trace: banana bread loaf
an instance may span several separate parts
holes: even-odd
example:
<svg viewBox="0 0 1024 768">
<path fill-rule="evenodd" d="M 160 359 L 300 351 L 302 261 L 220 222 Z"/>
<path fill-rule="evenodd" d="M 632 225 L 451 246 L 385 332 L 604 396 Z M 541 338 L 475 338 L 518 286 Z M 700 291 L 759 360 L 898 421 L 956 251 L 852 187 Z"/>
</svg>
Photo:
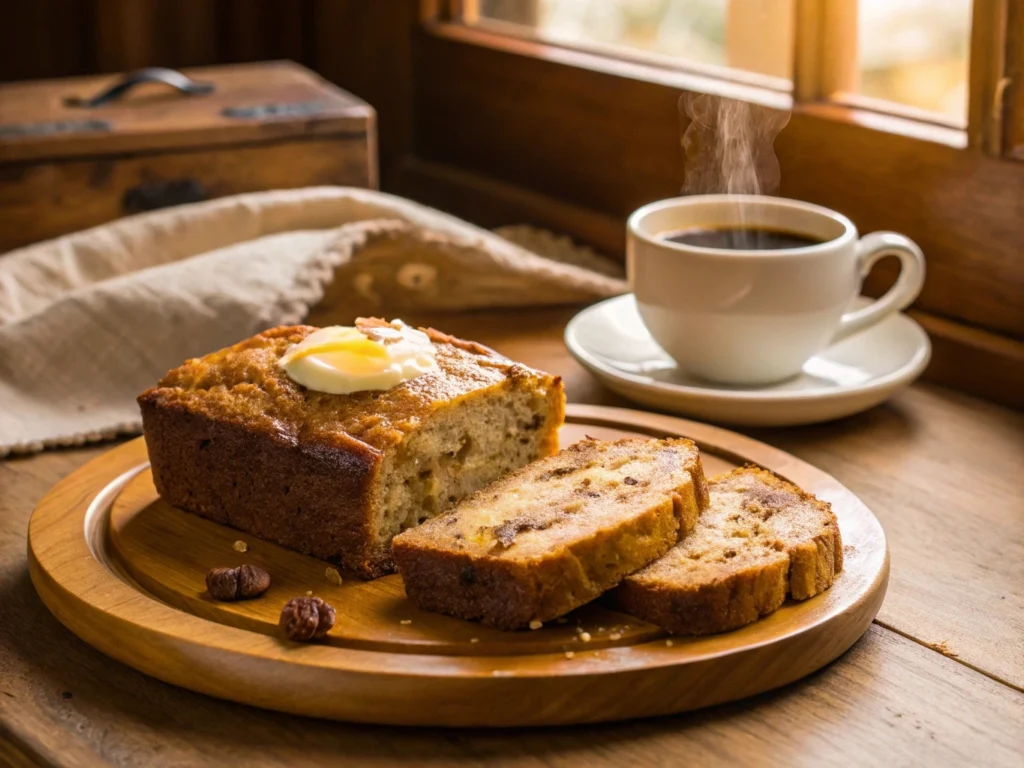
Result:
<svg viewBox="0 0 1024 768">
<path fill-rule="evenodd" d="M 687 439 L 626 439 L 610 442 L 587 439 L 495 482 L 457 505 L 453 510 L 395 538 L 392 549 L 409 597 L 421 608 L 508 629 L 519 628 L 559 617 L 616 585 L 625 576 L 661 556 L 695 525 L 700 510 L 707 505 L 707 489 L 697 447 Z"/>
<path fill-rule="evenodd" d="M 698 635 L 734 630 L 780 608 L 789 593 L 796 600 L 808 599 L 828 588 L 843 565 L 843 548 L 837 521 L 829 505 L 760 468 L 744 467 L 714 479 L 710 485 L 711 504 L 698 521 L 695 530 L 664 557 L 625 579 L 609 597 L 616 605 L 631 614 L 675 633 Z"/>
<path fill-rule="evenodd" d="M 293 381 L 277 364 L 287 349 L 318 329 L 307 326 L 278 327 L 174 369 L 139 399 L 154 481 L 161 496 L 177 507 L 301 552 L 337 563 L 368 578 L 393 571 L 390 542 L 394 535 L 448 509 L 459 500 L 506 473 L 557 450 L 557 431 L 564 417 L 564 394 L 561 379 L 513 362 L 480 345 L 424 328 L 436 350 L 437 369 L 386 390 L 331 394 L 309 390 Z M 359 328 L 381 326 L 383 320 L 359 320 Z"/>
</svg>

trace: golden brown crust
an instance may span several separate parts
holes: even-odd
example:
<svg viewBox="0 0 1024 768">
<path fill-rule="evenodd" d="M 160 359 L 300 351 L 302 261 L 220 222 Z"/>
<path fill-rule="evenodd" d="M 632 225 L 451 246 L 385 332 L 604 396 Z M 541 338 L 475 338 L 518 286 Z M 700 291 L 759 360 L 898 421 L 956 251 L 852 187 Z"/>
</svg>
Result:
<svg viewBox="0 0 1024 768">
<path fill-rule="evenodd" d="M 354 439 L 379 452 L 398 443 L 437 408 L 487 386 L 500 383 L 515 376 L 536 376 L 541 374 L 501 356 L 484 346 L 462 341 L 430 329 L 423 329 L 437 346 L 438 369 L 385 391 L 365 391 L 343 396 L 311 391 L 296 383 L 276 364 L 288 347 L 305 339 L 316 327 L 299 325 L 273 328 L 227 348 L 184 363 L 139 397 L 140 402 L 169 406 L 179 404 L 212 420 L 246 424 L 250 429 L 289 440 L 316 441 L 347 449 Z"/>
<path fill-rule="evenodd" d="M 556 618 L 600 595 L 627 575 L 665 553 L 684 534 L 695 526 L 700 510 L 704 475 L 696 445 L 685 439 L 654 440 L 628 439 L 611 443 L 588 439 L 497 481 L 461 503 L 450 512 L 394 538 L 394 555 L 410 598 L 421 608 L 512 630 Z"/>
<path fill-rule="evenodd" d="M 628 577 L 609 597 L 621 609 L 676 633 L 700 635 L 731 630 L 752 622 L 780 608 L 789 593 L 794 599 L 807 599 L 828 588 L 842 567 L 842 542 L 836 518 L 829 505 L 767 471 L 746 466 L 711 481 L 711 503 L 692 534 L 660 560 Z"/>
<path fill-rule="evenodd" d="M 434 414 L 476 398 L 500 397 L 513 385 L 549 389 L 543 421 L 545 450 L 553 450 L 564 409 L 561 380 L 508 360 L 483 347 L 432 331 L 427 332 L 438 347 L 439 370 L 386 391 L 336 395 L 308 391 L 288 378 L 276 363 L 286 349 L 316 329 L 309 326 L 273 328 L 228 348 L 183 364 L 138 398 L 157 491 L 173 505 L 287 547 L 336 563 L 367 578 L 394 571 L 390 548 L 373 527 L 376 492 L 383 461 Z"/>
</svg>

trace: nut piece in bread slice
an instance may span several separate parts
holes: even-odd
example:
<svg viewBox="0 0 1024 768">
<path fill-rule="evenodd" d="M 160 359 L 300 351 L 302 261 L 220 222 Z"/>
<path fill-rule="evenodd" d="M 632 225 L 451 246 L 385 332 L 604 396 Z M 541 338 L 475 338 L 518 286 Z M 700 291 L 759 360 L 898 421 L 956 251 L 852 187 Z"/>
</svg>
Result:
<svg viewBox="0 0 1024 768">
<path fill-rule="evenodd" d="M 421 608 L 512 630 L 559 617 L 617 585 L 625 576 L 662 556 L 695 526 L 699 514 L 709 501 L 698 449 L 689 439 L 658 440 L 635 438 L 609 442 L 586 439 L 549 458 L 542 459 L 495 482 L 458 504 L 453 510 L 393 539 L 393 554 L 410 599 Z"/>
<path fill-rule="evenodd" d="M 713 479 L 710 485 L 711 504 L 702 514 L 693 532 L 661 559 L 628 577 L 609 597 L 624 611 L 676 633 L 698 635 L 727 631 L 741 627 L 777 610 L 789 595 L 801 601 L 826 590 L 842 567 L 843 551 L 837 520 L 830 506 L 762 468 L 744 467 Z"/>
</svg>

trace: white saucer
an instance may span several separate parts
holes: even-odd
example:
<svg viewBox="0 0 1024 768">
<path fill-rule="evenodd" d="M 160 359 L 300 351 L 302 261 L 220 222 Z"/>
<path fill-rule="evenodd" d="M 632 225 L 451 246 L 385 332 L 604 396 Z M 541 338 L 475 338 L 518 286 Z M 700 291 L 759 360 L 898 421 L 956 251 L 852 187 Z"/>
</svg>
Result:
<svg viewBox="0 0 1024 768">
<path fill-rule="evenodd" d="M 931 344 L 924 330 L 908 316 L 899 313 L 860 333 L 831 346 L 807 362 L 800 376 L 778 384 L 753 388 L 718 385 L 689 377 L 653 340 L 639 316 L 633 295 L 625 295 L 601 302 L 580 312 L 568 323 L 564 338 L 572 355 L 616 393 L 646 406 L 715 422 L 747 426 L 788 426 L 813 423 L 840 418 L 875 406 L 920 376 L 930 358 Z M 858 306 L 869 300 L 860 298 Z"/>
</svg>

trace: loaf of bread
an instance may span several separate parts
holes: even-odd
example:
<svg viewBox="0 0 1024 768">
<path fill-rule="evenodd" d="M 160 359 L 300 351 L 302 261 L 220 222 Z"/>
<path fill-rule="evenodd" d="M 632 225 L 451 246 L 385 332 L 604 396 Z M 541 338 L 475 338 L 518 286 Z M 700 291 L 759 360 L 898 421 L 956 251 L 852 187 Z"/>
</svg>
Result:
<svg viewBox="0 0 1024 768">
<path fill-rule="evenodd" d="M 461 499 L 508 472 L 557 450 L 557 432 L 565 414 L 562 380 L 508 360 L 488 348 L 424 328 L 436 350 L 437 369 L 386 390 L 337 395 L 308 390 L 291 379 L 277 364 L 287 349 L 318 329 L 306 325 L 271 329 L 226 349 L 186 362 L 138 397 L 156 490 L 173 505 L 256 536 L 338 564 L 369 578 L 393 571 L 390 542 L 394 535 L 448 509 Z M 383 320 L 361 320 L 357 326 L 379 326 Z"/>
<path fill-rule="evenodd" d="M 465 500 L 448 513 L 395 537 L 392 549 L 409 598 L 421 608 L 508 629 L 521 628 L 561 616 L 618 584 L 623 577 L 663 555 L 695 526 L 700 510 L 707 505 L 707 488 L 697 447 L 686 439 L 626 439 L 610 442 L 587 439 L 495 482 Z"/>
<path fill-rule="evenodd" d="M 609 597 L 620 609 L 675 633 L 700 635 L 737 629 L 779 609 L 788 594 L 800 601 L 827 590 L 842 567 L 843 549 L 838 524 L 830 506 L 761 468 L 745 467 L 714 479 L 710 485 L 711 506 L 702 514 L 693 532 L 664 557 L 625 579 Z"/>
</svg>

